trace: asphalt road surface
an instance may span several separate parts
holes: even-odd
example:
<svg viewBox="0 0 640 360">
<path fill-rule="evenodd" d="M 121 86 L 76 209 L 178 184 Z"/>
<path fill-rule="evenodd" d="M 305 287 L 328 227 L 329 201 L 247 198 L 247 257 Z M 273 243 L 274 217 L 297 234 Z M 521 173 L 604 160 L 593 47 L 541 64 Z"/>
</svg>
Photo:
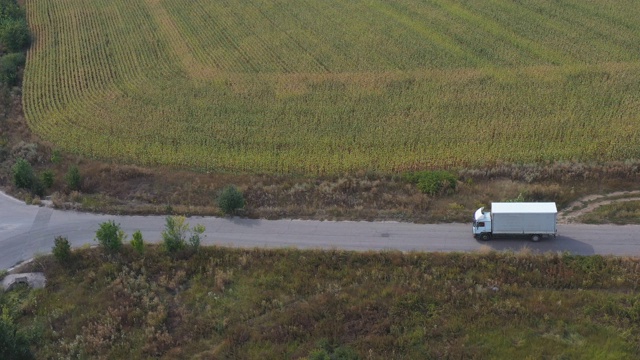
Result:
<svg viewBox="0 0 640 360">
<path fill-rule="evenodd" d="M 294 220 L 260 220 L 233 218 L 192 217 L 187 220 L 190 225 L 203 224 L 206 228 L 204 243 L 238 247 L 265 247 L 270 248 L 289 247 L 303 249 L 340 249 L 361 251 L 374 250 L 424 251 L 437 252 L 464 252 L 478 250 L 484 245 L 497 250 L 519 250 L 525 248 L 540 252 L 569 252 L 582 255 L 596 254 L 626 256 L 640 256 L 640 225 L 588 225 L 580 224 L 558 225 L 558 235 L 533 244 L 525 238 L 517 239 L 496 239 L 486 242 L 475 240 L 471 234 L 471 224 L 419 224 L 392 222 L 349 222 Z M 99 224 L 108 220 L 114 220 L 130 236 L 136 230 L 141 230 L 145 242 L 159 242 L 165 221 L 165 216 L 120 216 L 91 214 L 27 205 L 0 192 L 0 269 L 7 269 L 38 254 L 50 253 L 56 236 L 66 236 L 74 248 L 88 244 L 97 244 L 94 240 Z"/>
</svg>

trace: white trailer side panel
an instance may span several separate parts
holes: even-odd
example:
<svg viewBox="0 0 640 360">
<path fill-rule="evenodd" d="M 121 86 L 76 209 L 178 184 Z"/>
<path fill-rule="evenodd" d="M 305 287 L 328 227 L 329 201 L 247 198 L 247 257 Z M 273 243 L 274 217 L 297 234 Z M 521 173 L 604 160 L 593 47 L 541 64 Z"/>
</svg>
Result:
<svg viewBox="0 0 640 360">
<path fill-rule="evenodd" d="M 492 216 L 492 230 L 493 234 L 556 234 L 556 223 L 557 211 L 555 203 L 493 203 L 491 212 Z"/>
</svg>

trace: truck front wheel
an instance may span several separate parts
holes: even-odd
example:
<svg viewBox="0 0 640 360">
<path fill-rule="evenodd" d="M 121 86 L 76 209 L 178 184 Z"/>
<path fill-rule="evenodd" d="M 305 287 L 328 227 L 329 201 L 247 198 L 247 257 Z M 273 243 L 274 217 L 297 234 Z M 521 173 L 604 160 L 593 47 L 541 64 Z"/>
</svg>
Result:
<svg viewBox="0 0 640 360">
<path fill-rule="evenodd" d="M 480 239 L 483 241 L 487 241 L 491 239 L 491 235 L 487 233 L 483 233 L 480 235 Z"/>
<path fill-rule="evenodd" d="M 541 240 L 541 236 L 537 234 L 535 234 L 531 236 L 531 241 L 533 242 L 537 242 Z"/>
</svg>

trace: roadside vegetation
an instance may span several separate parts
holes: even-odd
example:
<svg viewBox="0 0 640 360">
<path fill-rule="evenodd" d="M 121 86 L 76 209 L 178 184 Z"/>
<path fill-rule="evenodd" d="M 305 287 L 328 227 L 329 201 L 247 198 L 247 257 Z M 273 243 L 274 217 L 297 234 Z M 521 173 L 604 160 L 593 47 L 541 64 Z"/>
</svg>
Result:
<svg viewBox="0 0 640 360">
<path fill-rule="evenodd" d="M 48 284 L 44 290 L 19 289 L 0 293 L 4 326 L 16 330 L 17 345 L 26 343 L 34 357 L 166 358 L 325 359 L 324 355 L 338 354 L 337 359 L 461 358 L 526 358 L 532 354 L 543 358 L 632 359 L 640 357 L 639 300 L 640 264 L 639 259 L 559 254 L 497 253 L 490 251 L 475 254 L 321 251 L 245 249 L 214 247 L 187 248 L 171 253 L 161 245 L 145 245 L 143 254 L 126 244 L 115 253 L 98 248 L 75 249 L 62 263 L 52 256 L 41 256 L 20 270 L 45 272 Z"/>
<path fill-rule="evenodd" d="M 640 200 L 629 200 L 627 201 L 621 201 L 599 206 L 594 210 L 583 215 L 578 218 L 579 222 L 595 224 L 610 223 L 623 225 L 624 224 L 640 224 Z"/>
</svg>

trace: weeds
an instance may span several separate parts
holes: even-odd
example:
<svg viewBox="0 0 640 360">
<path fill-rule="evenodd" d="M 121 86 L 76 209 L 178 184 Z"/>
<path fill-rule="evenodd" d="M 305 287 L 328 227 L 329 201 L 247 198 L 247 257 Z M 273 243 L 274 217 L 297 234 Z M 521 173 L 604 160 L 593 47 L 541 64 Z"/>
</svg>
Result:
<svg viewBox="0 0 640 360">
<path fill-rule="evenodd" d="M 593 211 L 579 217 L 579 221 L 586 223 L 596 224 L 609 223 L 624 225 L 625 224 L 636 224 L 640 223 L 640 201 L 627 200 L 609 204 L 602 205 L 598 207 Z"/>
<path fill-rule="evenodd" d="M 34 293 L 25 311 L 17 312 L 16 324 L 24 328 L 36 326 L 42 313 L 47 318 L 35 356 L 98 356 L 151 357 L 176 356 L 190 358 L 215 353 L 215 357 L 258 358 L 295 358 L 343 354 L 357 358 L 490 357 L 519 357 L 533 353 L 544 353 L 549 357 L 572 356 L 597 359 L 594 350 L 614 353 L 621 358 L 632 358 L 639 355 L 635 345 L 640 339 L 634 325 L 638 315 L 634 292 L 640 282 L 640 261 L 631 258 L 589 257 L 560 254 L 501 253 L 497 252 L 438 254 L 387 252 L 356 253 L 347 251 L 251 250 L 203 247 L 199 253 L 177 258 L 167 255 L 160 246 L 147 245 L 144 259 L 124 250 L 115 262 L 100 262 L 100 252 L 94 249 L 76 250 L 73 272 L 65 271 L 61 265 L 44 259 L 48 280 L 48 293 Z M 0 303 L 8 298 L 0 293 Z"/>
</svg>

